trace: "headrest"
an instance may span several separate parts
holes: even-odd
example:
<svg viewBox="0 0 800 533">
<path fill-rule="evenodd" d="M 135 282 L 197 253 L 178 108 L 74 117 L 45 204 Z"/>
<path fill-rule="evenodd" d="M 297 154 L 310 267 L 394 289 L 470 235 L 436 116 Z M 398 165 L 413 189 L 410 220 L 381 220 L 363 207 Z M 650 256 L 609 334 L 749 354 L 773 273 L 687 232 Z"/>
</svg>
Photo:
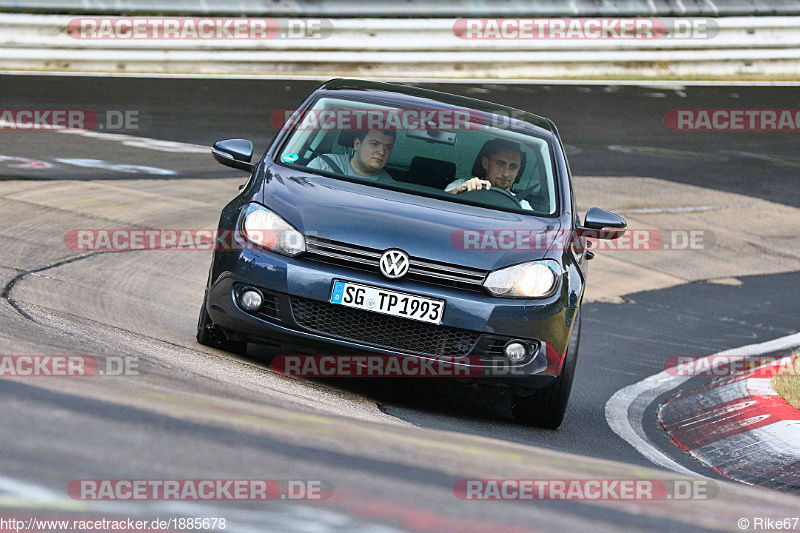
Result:
<svg viewBox="0 0 800 533">
<path fill-rule="evenodd" d="M 432 187 L 443 190 L 449 183 L 455 180 L 456 172 L 456 165 L 448 161 L 418 156 L 414 156 L 411 163 L 407 182 Z"/>
<path fill-rule="evenodd" d="M 358 132 L 359 131 L 353 131 L 347 130 L 349 131 L 342 131 L 339 135 L 337 140 L 338 144 L 350 148 L 354 148 L 354 141 Z"/>
</svg>

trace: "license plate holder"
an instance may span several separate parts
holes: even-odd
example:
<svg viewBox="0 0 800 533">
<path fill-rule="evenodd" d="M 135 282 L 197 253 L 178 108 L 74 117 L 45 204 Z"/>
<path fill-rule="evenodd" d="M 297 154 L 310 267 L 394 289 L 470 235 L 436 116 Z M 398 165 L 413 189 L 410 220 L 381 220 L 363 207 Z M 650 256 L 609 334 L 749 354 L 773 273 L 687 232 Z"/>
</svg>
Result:
<svg viewBox="0 0 800 533">
<path fill-rule="evenodd" d="M 439 325 L 442 320 L 446 304 L 444 300 L 388 289 L 342 280 L 334 280 L 330 299 L 330 303 L 383 314 Z"/>
</svg>

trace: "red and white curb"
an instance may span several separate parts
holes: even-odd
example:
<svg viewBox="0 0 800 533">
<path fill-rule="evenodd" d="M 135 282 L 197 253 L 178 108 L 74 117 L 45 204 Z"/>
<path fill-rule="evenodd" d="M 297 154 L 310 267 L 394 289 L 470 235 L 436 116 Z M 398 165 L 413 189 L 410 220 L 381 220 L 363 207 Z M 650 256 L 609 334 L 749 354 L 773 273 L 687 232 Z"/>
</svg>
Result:
<svg viewBox="0 0 800 533">
<path fill-rule="evenodd" d="M 742 482 L 800 494 L 800 411 L 790 406 L 771 386 L 772 379 L 781 368 L 789 368 L 793 357 L 789 356 L 738 376 L 713 382 L 700 388 L 681 393 L 659 408 L 659 420 L 673 442 L 694 457 L 723 475 Z"/>
</svg>

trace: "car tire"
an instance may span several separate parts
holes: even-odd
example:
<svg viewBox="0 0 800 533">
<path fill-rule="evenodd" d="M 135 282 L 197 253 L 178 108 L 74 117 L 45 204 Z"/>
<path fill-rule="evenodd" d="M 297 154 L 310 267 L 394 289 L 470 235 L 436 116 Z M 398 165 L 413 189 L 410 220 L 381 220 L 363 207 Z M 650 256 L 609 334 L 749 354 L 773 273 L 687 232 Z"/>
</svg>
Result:
<svg viewBox="0 0 800 533">
<path fill-rule="evenodd" d="M 202 305 L 198 321 L 196 339 L 200 344 L 214 348 L 220 349 L 241 355 L 247 352 L 247 342 L 241 341 L 235 341 L 228 339 L 224 332 L 222 332 L 218 326 L 214 324 L 206 310 L 205 303 L 205 299 Z"/>
<path fill-rule="evenodd" d="M 515 397 L 512 404 L 512 415 L 517 422 L 548 429 L 557 429 L 562 423 L 567 406 L 572 386 L 579 349 L 581 324 L 580 311 L 578 311 L 575 318 L 576 322 L 571 335 L 562 371 L 552 384 L 545 388 L 536 391 L 531 395 L 523 397 Z"/>
</svg>

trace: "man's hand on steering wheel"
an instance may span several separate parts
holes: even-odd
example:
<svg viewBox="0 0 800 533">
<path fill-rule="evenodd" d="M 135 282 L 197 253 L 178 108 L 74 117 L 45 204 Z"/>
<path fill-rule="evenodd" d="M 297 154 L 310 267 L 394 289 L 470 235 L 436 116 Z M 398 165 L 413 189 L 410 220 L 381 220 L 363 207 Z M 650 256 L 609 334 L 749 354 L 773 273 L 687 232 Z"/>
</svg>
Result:
<svg viewBox="0 0 800 533">
<path fill-rule="evenodd" d="M 482 179 L 480 178 L 474 177 L 457 187 L 448 192 L 455 194 L 463 192 L 485 189 L 488 190 L 492 187 L 491 183 L 487 180 Z"/>
<path fill-rule="evenodd" d="M 472 200 L 485 201 L 495 206 L 503 206 L 507 207 L 520 208 L 521 204 L 514 194 L 509 191 L 499 187 L 493 187 L 490 189 L 477 189 L 466 191 L 462 191 L 462 195 Z M 503 200 L 499 200 L 498 195 L 506 198 Z"/>
</svg>

